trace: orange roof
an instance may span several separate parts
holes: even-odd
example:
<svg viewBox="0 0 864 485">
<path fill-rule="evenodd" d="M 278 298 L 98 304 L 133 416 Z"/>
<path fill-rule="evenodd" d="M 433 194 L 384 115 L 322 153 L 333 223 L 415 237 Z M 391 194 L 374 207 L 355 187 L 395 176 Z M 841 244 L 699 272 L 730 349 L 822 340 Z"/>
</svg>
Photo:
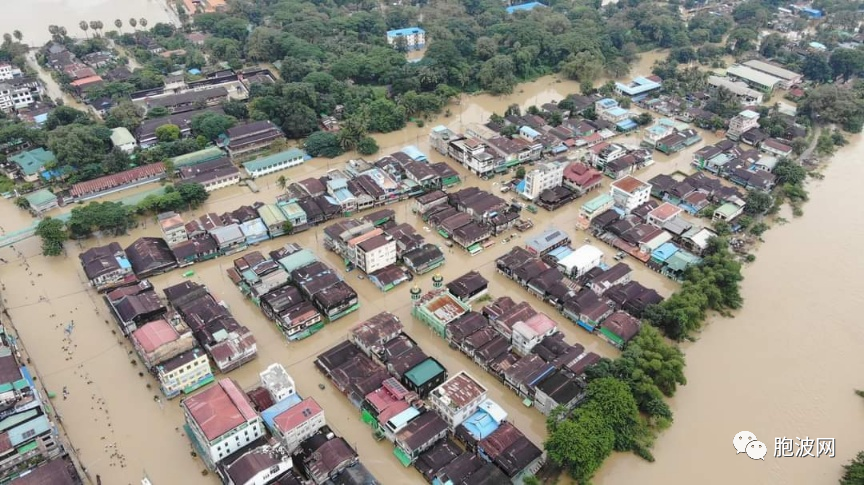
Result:
<svg viewBox="0 0 864 485">
<path fill-rule="evenodd" d="M 221 380 L 215 385 L 198 394 L 188 398 L 181 403 L 188 410 L 189 414 L 203 432 L 206 438 L 211 441 L 223 435 L 227 432 L 256 417 L 257 415 L 248 398 L 236 382 L 227 378 Z"/>
<path fill-rule="evenodd" d="M 618 180 L 614 181 L 611 185 L 614 187 L 631 194 L 638 189 L 642 187 L 647 185 L 647 184 L 636 178 L 628 175 Z"/>
<path fill-rule="evenodd" d="M 679 207 L 667 202 L 664 202 L 649 213 L 649 215 L 659 220 L 664 221 L 683 211 Z"/>
<path fill-rule="evenodd" d="M 89 84 L 104 81 L 101 77 L 97 75 L 91 76 L 76 80 L 69 84 L 74 87 L 78 87 Z"/>
</svg>

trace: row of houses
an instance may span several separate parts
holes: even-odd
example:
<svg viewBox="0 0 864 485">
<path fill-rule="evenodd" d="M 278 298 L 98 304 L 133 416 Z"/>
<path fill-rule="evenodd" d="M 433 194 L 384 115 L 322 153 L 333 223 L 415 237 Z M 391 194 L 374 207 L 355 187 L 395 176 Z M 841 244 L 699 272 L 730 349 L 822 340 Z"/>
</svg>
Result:
<svg viewBox="0 0 864 485">
<path fill-rule="evenodd" d="M 473 254 L 482 250 L 484 244 L 491 236 L 502 233 L 515 226 L 519 221 L 519 214 L 521 207 L 510 203 L 499 197 L 476 187 L 468 187 L 448 194 L 441 192 L 430 193 L 417 199 L 415 210 L 422 215 L 423 220 L 438 231 L 441 235 Z"/>
<path fill-rule="evenodd" d="M 184 429 L 197 453 L 210 471 L 215 471 L 225 484 L 236 485 L 271 484 L 302 485 L 340 483 L 348 485 L 375 485 L 379 483 L 359 460 L 357 453 L 344 438 L 338 437 L 327 424 L 323 409 L 313 397 L 304 398 L 297 393 L 294 381 L 281 364 L 272 364 L 259 374 L 260 384 L 246 392 L 233 379 L 223 379 L 203 392 L 182 400 L 181 405 L 185 419 Z"/>
<path fill-rule="evenodd" d="M 360 410 L 362 420 L 371 426 L 376 437 L 394 442 L 394 455 L 405 467 L 413 464 L 427 480 L 440 483 L 481 483 L 483 479 L 493 479 L 495 483 L 520 483 L 525 476 L 536 473 L 545 459 L 543 452 L 506 420 L 507 414 L 499 405 L 489 399 L 485 387 L 464 371 L 448 378 L 446 369 L 435 359 L 426 355 L 403 330 L 401 322 L 394 315 L 384 312 L 358 325 L 349 332 L 349 339 L 318 356 L 315 364 Z M 444 452 L 472 467 L 460 473 L 460 468 L 448 467 L 452 461 L 440 455 Z M 465 450 L 456 445 L 451 439 L 461 440 Z"/>
<path fill-rule="evenodd" d="M 254 251 L 234 260 L 232 267 L 227 270 L 228 276 L 240 289 L 242 293 L 253 301 L 267 318 L 271 320 L 289 341 L 299 340 L 310 336 L 323 328 L 326 322 L 332 322 L 358 309 L 359 303 L 357 293 L 339 274 L 317 258 L 313 252 L 294 243 L 290 243 L 279 249 L 272 251 L 267 258 L 258 251 Z"/>
<path fill-rule="evenodd" d="M 358 219 L 351 219 L 338 222 L 326 228 L 324 246 L 342 256 L 349 271 L 359 267 L 383 291 L 388 291 L 400 283 L 414 279 L 407 270 L 418 275 L 430 272 L 444 264 L 445 260 L 444 254 L 438 246 L 429 243 L 409 224 L 396 222 L 393 210 L 385 209 L 365 215 Z M 397 264 L 403 265 L 405 269 L 397 268 Z"/>
<path fill-rule="evenodd" d="M 525 400 L 526 405 L 533 406 L 546 416 L 559 405 L 572 410 L 584 395 L 584 374 L 587 368 L 601 359 L 597 354 L 584 352 L 584 346 L 566 344 L 554 320 L 542 312 L 538 312 L 527 302 L 515 302 L 511 297 L 502 297 L 485 306 L 481 312 L 472 311 L 469 300 L 460 299 L 458 295 L 465 279 L 486 281 L 472 272 L 450 283 L 447 288 L 437 288 L 423 295 L 416 290 L 412 315 L 445 339 L 451 348 L 458 350 Z M 475 436 L 474 443 L 483 438 Z M 477 434 L 457 432 L 457 436 L 464 434 Z"/>
<path fill-rule="evenodd" d="M 84 483 L 60 439 L 59 430 L 53 418 L 50 403 L 37 386 L 31 371 L 21 360 L 21 352 L 16 338 L 0 325 L 0 444 L 0 480 L 4 483 L 50 483 L 79 485 Z"/>
<path fill-rule="evenodd" d="M 561 231 L 553 228 L 542 234 L 542 241 L 547 250 L 538 253 L 536 243 L 529 242 L 525 248 L 517 247 L 496 260 L 497 271 L 525 288 L 531 295 L 550 304 L 571 321 L 590 332 L 595 332 L 615 346 L 622 347 L 638 333 L 641 324 L 639 320 L 647 307 L 661 302 L 663 298 L 653 289 L 647 288 L 632 279 L 632 270 L 626 263 L 620 262 L 611 267 L 604 264 L 602 252 L 598 248 L 586 244 L 575 250 L 569 246 L 569 238 Z M 627 297 L 612 297 L 620 292 L 625 292 Z"/>
</svg>

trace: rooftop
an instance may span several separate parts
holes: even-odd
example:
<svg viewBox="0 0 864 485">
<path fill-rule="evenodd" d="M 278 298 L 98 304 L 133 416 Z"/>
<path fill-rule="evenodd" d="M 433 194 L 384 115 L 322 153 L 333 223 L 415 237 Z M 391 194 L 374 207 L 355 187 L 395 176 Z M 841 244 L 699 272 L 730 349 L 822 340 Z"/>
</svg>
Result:
<svg viewBox="0 0 864 485">
<path fill-rule="evenodd" d="M 143 325 L 132 333 L 132 338 L 148 353 L 153 352 L 160 347 L 168 343 L 176 341 L 180 336 L 171 324 L 166 321 L 161 319 Z"/>
<path fill-rule="evenodd" d="M 649 186 L 644 182 L 640 180 L 635 177 L 629 175 L 617 180 L 612 182 L 611 186 L 618 189 L 631 194 L 638 190 Z"/>
<path fill-rule="evenodd" d="M 319 404 L 313 398 L 309 397 L 304 399 L 299 403 L 291 407 L 287 410 L 275 417 L 274 421 L 276 429 L 284 433 L 286 433 L 296 428 L 302 424 L 312 419 L 323 412 Z"/>
<path fill-rule="evenodd" d="M 257 171 L 265 169 L 292 159 L 304 158 L 308 155 L 304 151 L 296 148 L 291 148 L 287 150 L 251 161 L 243 163 L 243 167 L 248 171 Z"/>
<path fill-rule="evenodd" d="M 9 160 L 19 166 L 22 172 L 26 176 L 36 175 L 45 164 L 56 160 L 54 153 L 45 149 L 40 147 L 35 149 L 19 153 L 8 157 Z"/>
<path fill-rule="evenodd" d="M 118 146 L 130 144 L 135 144 L 136 142 L 135 138 L 127 128 L 123 127 L 112 128 L 110 138 L 114 146 Z"/>
<path fill-rule="evenodd" d="M 429 357 L 409 370 L 404 375 L 405 379 L 417 386 L 423 385 L 442 373 L 446 374 L 446 370 L 436 359 Z"/>
<path fill-rule="evenodd" d="M 458 409 L 467 405 L 487 392 L 486 388 L 473 378 L 466 371 L 462 371 L 443 383 L 438 387 L 432 391 L 432 395 L 449 406 Z"/>
<path fill-rule="evenodd" d="M 244 392 L 234 380 L 226 378 L 218 381 L 217 385 L 212 386 L 198 394 L 185 399 L 181 404 L 185 407 L 189 414 L 203 432 L 208 440 L 213 440 L 246 422 L 256 418 L 257 414 Z"/>
</svg>

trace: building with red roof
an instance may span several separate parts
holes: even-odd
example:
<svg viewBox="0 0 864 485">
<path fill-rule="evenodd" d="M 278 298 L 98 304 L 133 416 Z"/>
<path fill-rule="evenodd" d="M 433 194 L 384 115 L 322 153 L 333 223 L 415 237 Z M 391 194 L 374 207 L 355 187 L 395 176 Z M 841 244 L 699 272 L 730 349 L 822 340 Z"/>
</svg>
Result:
<svg viewBox="0 0 864 485">
<path fill-rule="evenodd" d="M 92 198 L 103 194 L 138 185 L 163 178 L 165 175 L 164 165 L 160 162 L 158 163 L 146 165 L 122 172 L 75 184 L 70 188 L 70 195 L 74 200 Z"/>
<path fill-rule="evenodd" d="M 186 420 L 185 428 L 194 446 L 209 469 L 213 470 L 219 462 L 239 449 L 264 435 L 264 425 L 245 393 L 233 379 L 226 378 L 202 392 L 180 401 Z"/>
<path fill-rule="evenodd" d="M 275 417 L 273 429 L 274 433 L 283 443 L 289 452 L 295 450 L 304 441 L 317 433 L 326 423 L 323 410 L 314 398 L 308 397 Z"/>
</svg>

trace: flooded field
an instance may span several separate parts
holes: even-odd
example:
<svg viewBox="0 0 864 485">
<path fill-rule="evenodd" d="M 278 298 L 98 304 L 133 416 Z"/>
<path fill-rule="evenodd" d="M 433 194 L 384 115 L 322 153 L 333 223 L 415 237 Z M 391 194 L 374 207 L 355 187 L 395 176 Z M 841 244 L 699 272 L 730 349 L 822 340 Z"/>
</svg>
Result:
<svg viewBox="0 0 864 485">
<path fill-rule="evenodd" d="M 123 31 L 132 31 L 127 22 L 131 18 L 146 18 L 151 26 L 159 22 L 175 22 L 175 15 L 168 6 L 169 2 L 165 0 L 39 0 L 16 1 L 8 0 L 4 2 L 3 14 L 0 18 L 0 32 L 10 32 L 20 30 L 24 37 L 23 42 L 32 46 L 40 46 L 49 40 L 48 25 L 65 26 L 70 36 L 84 36 L 78 25 L 80 21 L 103 21 L 106 31 L 115 30 L 114 21 L 119 18 L 124 24 Z"/>
</svg>

